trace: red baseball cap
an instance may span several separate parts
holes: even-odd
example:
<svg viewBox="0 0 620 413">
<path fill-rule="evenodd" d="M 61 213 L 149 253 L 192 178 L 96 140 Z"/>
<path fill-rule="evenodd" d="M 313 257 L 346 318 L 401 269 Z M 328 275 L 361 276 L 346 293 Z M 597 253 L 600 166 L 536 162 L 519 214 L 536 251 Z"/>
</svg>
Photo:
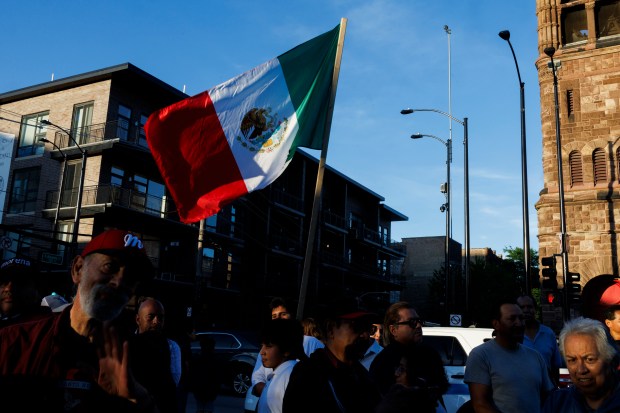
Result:
<svg viewBox="0 0 620 413">
<path fill-rule="evenodd" d="M 111 255 L 118 255 L 137 264 L 146 266 L 143 269 L 152 272 L 153 266 L 148 256 L 141 240 L 135 235 L 128 231 L 124 230 L 112 229 L 104 232 L 93 238 L 86 246 L 80 256 L 85 257 L 93 253 L 99 253 Z"/>
</svg>

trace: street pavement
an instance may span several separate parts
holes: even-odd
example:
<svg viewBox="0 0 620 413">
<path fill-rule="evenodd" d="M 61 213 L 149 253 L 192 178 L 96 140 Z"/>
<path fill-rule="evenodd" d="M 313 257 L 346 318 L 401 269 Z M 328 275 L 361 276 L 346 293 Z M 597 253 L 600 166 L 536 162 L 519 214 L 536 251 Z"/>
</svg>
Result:
<svg viewBox="0 0 620 413">
<path fill-rule="evenodd" d="M 219 393 L 215 401 L 213 413 L 244 413 L 244 398 L 232 396 L 225 394 Z M 185 413 L 196 413 L 196 402 L 191 392 L 188 397 L 188 401 Z"/>
</svg>

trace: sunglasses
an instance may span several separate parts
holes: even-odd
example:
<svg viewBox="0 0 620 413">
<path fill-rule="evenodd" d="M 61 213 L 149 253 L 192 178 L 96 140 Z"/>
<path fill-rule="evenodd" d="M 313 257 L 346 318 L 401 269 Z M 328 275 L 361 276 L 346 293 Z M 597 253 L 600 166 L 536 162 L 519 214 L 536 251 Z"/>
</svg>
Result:
<svg viewBox="0 0 620 413">
<path fill-rule="evenodd" d="M 408 320 L 394 323 L 393 325 L 407 325 L 411 328 L 416 328 L 419 323 L 421 327 L 422 325 L 423 327 L 423 320 L 420 318 L 413 318 Z"/>
</svg>

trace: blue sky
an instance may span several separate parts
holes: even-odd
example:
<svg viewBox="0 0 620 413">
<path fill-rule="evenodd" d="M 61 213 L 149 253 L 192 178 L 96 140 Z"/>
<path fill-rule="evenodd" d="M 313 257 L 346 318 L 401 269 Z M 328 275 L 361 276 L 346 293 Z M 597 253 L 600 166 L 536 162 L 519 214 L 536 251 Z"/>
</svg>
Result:
<svg viewBox="0 0 620 413">
<path fill-rule="evenodd" d="M 385 198 L 388 205 L 410 217 L 408 222 L 393 224 L 392 238 L 445 235 L 445 215 L 438 209 L 445 199 L 438 186 L 446 180 L 445 147 L 432 139 L 410 140 L 412 133 L 433 134 L 445 140 L 449 137 L 449 119 L 431 112 L 400 116 L 401 108 L 432 108 L 448 112 L 448 37 L 442 27 L 450 26 L 452 115 L 457 118 L 469 117 L 470 230 L 472 247 L 489 247 L 501 253 L 506 246 L 522 246 L 521 149 L 519 86 L 513 58 L 507 43 L 498 37 L 498 32 L 508 28 L 525 84 L 528 161 L 529 206 L 531 247 L 538 248 L 535 204 L 543 184 L 539 92 L 535 61 L 538 57 L 535 1 L 458 0 L 335 0 L 257 1 L 247 0 L 159 1 L 3 0 L 3 62 L 0 68 L 0 93 L 56 79 L 129 62 L 192 96 L 285 52 L 303 42 L 336 26 L 343 16 L 348 22 L 327 163 Z M 453 122 L 452 204 L 453 238 L 463 244 L 463 127 Z"/>
</svg>

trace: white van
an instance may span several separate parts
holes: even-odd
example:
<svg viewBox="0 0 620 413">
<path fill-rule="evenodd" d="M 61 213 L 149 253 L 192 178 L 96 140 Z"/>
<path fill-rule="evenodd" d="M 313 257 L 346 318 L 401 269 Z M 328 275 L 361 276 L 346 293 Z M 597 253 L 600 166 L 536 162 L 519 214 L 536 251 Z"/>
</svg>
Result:
<svg viewBox="0 0 620 413">
<path fill-rule="evenodd" d="M 467 358 L 473 348 L 491 339 L 492 335 L 493 329 L 483 328 L 439 327 L 423 327 L 423 342 L 435 348 L 441 356 L 450 386 L 447 392 L 443 397 L 447 413 L 455 413 L 461 405 L 470 399 L 468 387 L 464 382 L 464 375 Z"/>
</svg>

